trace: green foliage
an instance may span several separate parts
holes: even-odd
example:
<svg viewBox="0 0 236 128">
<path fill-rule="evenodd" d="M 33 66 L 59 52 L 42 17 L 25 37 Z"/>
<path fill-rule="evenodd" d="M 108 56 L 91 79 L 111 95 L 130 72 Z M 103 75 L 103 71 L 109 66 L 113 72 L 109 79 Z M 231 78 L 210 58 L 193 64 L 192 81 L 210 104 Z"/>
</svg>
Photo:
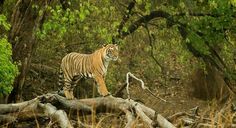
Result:
<svg viewBox="0 0 236 128">
<path fill-rule="evenodd" d="M 98 35 L 99 40 L 104 40 L 107 42 L 111 42 L 112 40 L 112 36 L 116 34 L 116 28 L 119 24 L 115 21 L 109 22 L 108 24 L 99 22 L 97 21 L 102 20 L 98 18 L 107 18 L 111 16 L 111 12 L 114 13 L 115 9 L 113 5 L 112 6 L 111 1 L 106 1 L 104 5 L 105 6 L 99 6 L 99 7 L 92 2 L 86 1 L 82 1 L 84 2 L 80 2 L 78 7 L 72 8 L 68 8 L 64 10 L 61 5 L 49 6 L 47 9 L 50 15 L 50 16 L 47 20 L 43 25 L 43 28 L 37 32 L 38 37 L 42 40 L 46 40 L 49 38 L 54 37 L 54 41 L 59 41 L 63 40 L 68 33 L 78 33 L 83 38 L 88 38 L 88 40 L 93 41 L 94 35 Z M 100 15 L 102 16 L 100 17 L 96 17 Z"/>
<path fill-rule="evenodd" d="M 14 81 L 14 79 L 17 75 L 18 73 L 18 69 L 16 65 L 16 64 L 13 63 L 11 58 L 12 54 L 12 50 L 11 45 L 8 41 L 6 36 L 2 35 L 4 36 L 0 37 L 0 97 L 3 94 L 9 94 L 13 88 L 12 85 Z M 0 26 L 4 26 L 2 27 L 6 30 L 9 30 L 11 25 L 6 22 L 6 17 L 4 15 L 0 15 Z"/>
<path fill-rule="evenodd" d="M 54 37 L 58 40 L 61 40 L 66 32 L 67 32 L 68 26 L 69 26 L 75 23 L 77 19 L 74 17 L 80 17 L 81 13 L 78 12 L 78 10 L 74 11 L 72 11 L 69 9 L 68 9 L 64 11 L 60 5 L 58 5 L 54 8 L 53 8 L 49 6 L 48 5 L 47 9 L 50 13 L 51 14 L 50 19 L 46 20 L 48 21 L 44 23 L 43 26 L 42 30 L 36 32 L 37 35 L 41 40 L 45 40 L 49 37 Z M 40 14 L 40 9 L 39 12 Z"/>
<path fill-rule="evenodd" d="M 235 12 L 235 8 L 231 7 L 235 5 L 233 0 L 229 1 L 219 0 L 210 0 L 208 1 L 180 1 L 179 3 L 179 7 L 178 7 L 173 10 L 171 9 L 171 13 L 175 14 L 177 10 L 178 11 L 182 12 L 180 13 L 185 13 L 185 15 L 181 17 L 177 16 L 176 19 L 180 22 L 187 25 L 186 26 L 188 33 L 186 43 L 190 43 L 198 52 L 204 55 L 210 55 L 209 46 L 205 45 L 206 41 L 212 48 L 222 46 L 222 44 L 226 42 L 225 37 L 225 31 L 228 30 L 234 30 L 236 23 L 235 25 L 235 20 L 234 16 Z M 196 15 L 196 16 L 193 14 L 202 14 L 200 15 Z"/>
<path fill-rule="evenodd" d="M 195 33 L 191 31 L 190 30 L 187 39 L 186 37 L 186 42 L 188 43 L 192 43 L 190 44 L 202 54 L 204 55 L 208 55 L 210 54 L 208 46 L 206 45 L 204 41 L 200 36 Z"/>
<path fill-rule="evenodd" d="M 10 31 L 10 25 L 11 24 L 7 23 L 7 19 L 6 16 L 2 15 L 0 15 L 0 25 L 2 25 L 4 29 L 8 31 L 9 29 Z"/>
<path fill-rule="evenodd" d="M 60 3 L 54 4 L 47 7 L 47 13 L 48 15 L 43 24 L 42 29 L 37 31 L 37 36 L 40 40 L 38 46 L 33 62 L 42 63 L 46 65 L 51 65 L 56 67 L 54 68 L 58 68 L 62 57 L 67 53 L 71 52 L 90 53 L 97 49 L 102 47 L 102 44 L 112 43 L 112 37 L 118 34 L 117 28 L 123 15 L 119 15 L 119 14 L 114 5 L 114 2 L 109 0 L 102 1 L 73 1 L 68 9 L 63 9 Z M 116 74 L 109 75 L 108 85 L 115 85 L 111 83 L 116 80 L 111 76 Z M 40 8 L 36 5 L 34 5 L 33 8 L 37 8 L 39 12 Z M 54 64 L 56 60 L 57 65 Z"/>
<path fill-rule="evenodd" d="M 234 33 L 236 24 L 235 19 L 235 0 L 224 1 L 222 0 L 211 0 L 207 1 L 201 0 L 179 0 L 163 1 L 141 0 L 137 0 L 129 18 L 122 29 L 122 31 L 127 32 L 129 27 L 142 16 L 147 15 L 152 11 L 162 10 L 170 14 L 175 22 L 173 26 L 168 27 L 165 18 L 157 18 L 150 21 L 146 24 L 141 24 L 148 27 L 153 40 L 153 47 L 151 47 L 146 29 L 141 27 L 121 41 L 120 51 L 121 64 L 114 63 L 109 66 L 108 73 L 106 77 L 106 81 L 107 85 L 114 85 L 118 82 L 124 82 L 125 74 L 130 71 L 141 76 L 144 81 L 151 85 L 158 79 L 161 74 L 160 68 L 151 56 L 152 51 L 157 61 L 168 71 L 170 75 L 176 73 L 181 74 L 181 79 L 187 77 L 195 67 L 204 67 L 203 63 L 195 58 L 187 49 L 186 44 L 191 44 L 195 50 L 203 55 L 212 56 L 208 44 L 212 47 L 221 49 L 220 55 L 228 64 L 233 65 L 232 56 L 232 51 L 235 47 L 229 46 L 225 40 L 225 30 L 230 30 L 230 33 Z M 112 37 L 118 34 L 117 29 L 126 11 L 126 7 L 130 1 L 120 1 L 105 0 L 101 1 L 72 1 L 68 9 L 63 9 L 59 2 L 52 5 L 48 6 L 46 19 L 41 30 L 37 32 L 38 37 L 41 39 L 35 57 L 33 61 L 58 68 L 61 58 L 67 53 L 73 51 L 83 53 L 90 53 L 99 48 L 105 43 L 111 43 Z M 187 33 L 186 40 L 182 40 L 178 27 L 178 23 L 182 24 L 186 27 Z M 232 34 L 231 37 L 236 37 Z M 200 15 L 193 15 L 195 14 L 202 14 Z M 57 65 L 54 64 L 56 60 Z"/>
<path fill-rule="evenodd" d="M 11 17 L 10 16 L 12 12 L 16 2 L 18 1 L 16 0 L 8 0 L 3 2 L 3 5 L 2 8 L 3 6 L 2 13 L 3 14 L 7 17 Z"/>
<path fill-rule="evenodd" d="M 138 12 L 139 11 L 141 13 L 146 14 L 150 14 L 152 4 L 150 3 L 153 1 L 149 0 L 136 0 L 136 4 L 138 5 L 138 8 L 136 8 Z"/>
</svg>

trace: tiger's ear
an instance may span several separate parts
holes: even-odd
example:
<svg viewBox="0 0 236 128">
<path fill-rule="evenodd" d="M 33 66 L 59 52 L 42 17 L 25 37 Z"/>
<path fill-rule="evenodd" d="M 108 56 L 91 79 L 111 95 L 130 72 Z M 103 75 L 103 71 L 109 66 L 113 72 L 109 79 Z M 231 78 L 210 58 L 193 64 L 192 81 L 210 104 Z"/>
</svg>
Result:
<svg viewBox="0 0 236 128">
<path fill-rule="evenodd" d="M 118 48 L 118 44 L 114 44 L 116 48 L 117 50 Z"/>
<path fill-rule="evenodd" d="M 102 44 L 103 49 L 105 46 L 106 48 L 106 44 Z"/>
</svg>

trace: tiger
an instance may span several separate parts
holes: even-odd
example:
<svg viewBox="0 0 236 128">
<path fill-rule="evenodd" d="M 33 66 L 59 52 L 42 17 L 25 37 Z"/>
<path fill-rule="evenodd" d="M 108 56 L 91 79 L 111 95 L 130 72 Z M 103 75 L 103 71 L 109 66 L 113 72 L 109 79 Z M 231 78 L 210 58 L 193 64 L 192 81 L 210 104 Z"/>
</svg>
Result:
<svg viewBox="0 0 236 128">
<path fill-rule="evenodd" d="M 60 87 L 64 84 L 63 88 L 64 94 L 67 99 L 74 99 L 73 91 L 79 80 L 83 78 L 92 78 L 96 81 L 99 94 L 105 97 L 106 96 L 110 95 L 110 93 L 107 88 L 105 82 L 105 74 L 106 76 L 108 66 L 110 61 L 114 61 L 118 60 L 119 51 L 118 49 L 118 45 L 116 44 L 109 44 L 101 48 L 90 54 L 83 54 L 75 52 L 70 53 L 64 56 L 62 59 L 60 67 L 59 82 L 58 82 Z"/>
</svg>

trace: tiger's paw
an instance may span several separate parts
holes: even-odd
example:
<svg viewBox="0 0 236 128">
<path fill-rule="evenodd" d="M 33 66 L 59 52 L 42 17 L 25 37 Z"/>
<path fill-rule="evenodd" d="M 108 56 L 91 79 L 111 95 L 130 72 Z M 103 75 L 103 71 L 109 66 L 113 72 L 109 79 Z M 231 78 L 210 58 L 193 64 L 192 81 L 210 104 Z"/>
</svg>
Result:
<svg viewBox="0 0 236 128">
<path fill-rule="evenodd" d="M 103 96 L 104 97 L 113 96 L 110 94 L 112 93 L 109 93 Z"/>
<path fill-rule="evenodd" d="M 76 98 L 72 95 L 74 94 L 68 91 L 64 91 L 66 99 L 71 100 L 75 99 Z"/>
<path fill-rule="evenodd" d="M 73 100 L 77 98 L 74 97 L 66 97 L 67 100 Z"/>
<path fill-rule="evenodd" d="M 69 93 L 71 94 L 67 95 L 67 97 L 65 97 L 69 100 L 72 100 L 76 98 L 72 95 L 74 94 Z"/>
</svg>

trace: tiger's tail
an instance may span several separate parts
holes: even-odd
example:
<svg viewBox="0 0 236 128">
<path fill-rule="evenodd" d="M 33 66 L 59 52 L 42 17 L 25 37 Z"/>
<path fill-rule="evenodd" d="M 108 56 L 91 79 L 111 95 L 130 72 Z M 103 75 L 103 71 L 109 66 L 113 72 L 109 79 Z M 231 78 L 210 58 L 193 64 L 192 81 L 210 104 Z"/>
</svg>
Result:
<svg viewBox="0 0 236 128">
<path fill-rule="evenodd" d="M 62 69 L 60 68 L 58 76 L 58 85 L 61 89 L 60 90 L 63 88 L 64 84 L 64 77 Z"/>
</svg>

